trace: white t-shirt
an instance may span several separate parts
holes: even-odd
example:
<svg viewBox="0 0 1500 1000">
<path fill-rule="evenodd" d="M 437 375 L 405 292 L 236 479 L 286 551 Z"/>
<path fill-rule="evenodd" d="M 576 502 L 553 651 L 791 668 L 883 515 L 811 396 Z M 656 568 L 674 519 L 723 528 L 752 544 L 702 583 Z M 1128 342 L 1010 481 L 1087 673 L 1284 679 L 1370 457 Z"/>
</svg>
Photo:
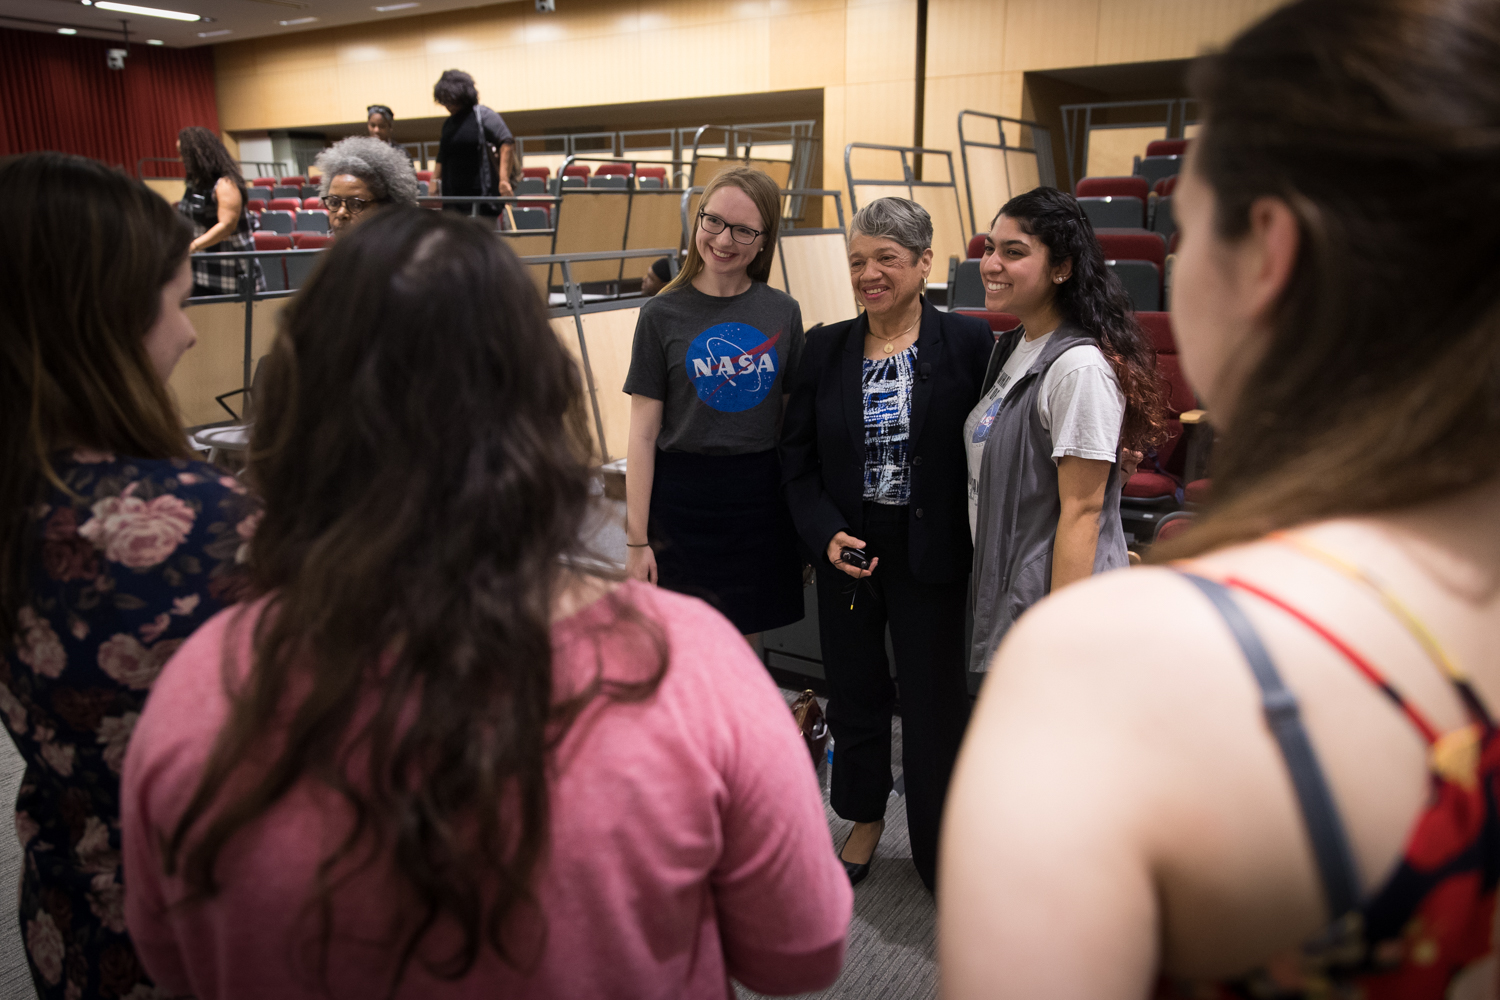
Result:
<svg viewBox="0 0 1500 1000">
<path fill-rule="evenodd" d="M 1037 412 L 1042 428 L 1051 434 L 1053 461 L 1068 456 L 1113 462 L 1117 459 L 1125 406 L 1124 397 L 1113 370 L 1096 345 L 1086 344 L 1069 349 L 1057 358 L 1044 376 L 1037 399 Z M 977 533 L 978 481 L 988 431 L 1007 392 L 1030 368 L 1051 336 L 1050 332 L 1032 341 L 1022 339 L 1005 363 L 995 382 L 965 420 L 964 435 L 969 476 L 968 499 L 971 533 Z"/>
</svg>

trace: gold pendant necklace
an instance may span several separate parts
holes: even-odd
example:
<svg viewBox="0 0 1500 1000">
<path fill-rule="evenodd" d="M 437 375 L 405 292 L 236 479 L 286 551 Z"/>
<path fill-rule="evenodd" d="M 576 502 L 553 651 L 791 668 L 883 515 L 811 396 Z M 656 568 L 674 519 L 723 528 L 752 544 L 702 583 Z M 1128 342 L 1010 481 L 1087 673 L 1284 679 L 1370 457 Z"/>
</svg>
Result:
<svg viewBox="0 0 1500 1000">
<path fill-rule="evenodd" d="M 883 341 L 884 345 L 883 350 L 885 354 L 889 355 L 893 353 L 894 349 L 894 340 L 903 338 L 915 331 L 920 324 L 921 318 L 919 313 L 917 321 L 910 327 L 902 333 L 892 338 L 887 339 Z M 873 336 L 873 333 L 869 335 Z"/>
</svg>

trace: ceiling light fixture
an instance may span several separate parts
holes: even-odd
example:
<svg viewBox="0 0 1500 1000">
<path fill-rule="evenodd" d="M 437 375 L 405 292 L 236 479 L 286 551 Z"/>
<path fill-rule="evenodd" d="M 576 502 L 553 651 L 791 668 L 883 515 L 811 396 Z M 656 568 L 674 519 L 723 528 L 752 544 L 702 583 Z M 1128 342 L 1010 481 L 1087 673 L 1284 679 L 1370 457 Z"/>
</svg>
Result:
<svg viewBox="0 0 1500 1000">
<path fill-rule="evenodd" d="M 292 26 L 315 22 L 319 20 L 316 16 L 312 16 L 287 20 L 281 20 L 276 23 L 282 26 Z"/>
<path fill-rule="evenodd" d="M 163 40 L 157 39 L 147 39 L 146 42 L 148 45 L 159 46 L 165 45 L 164 44 Z"/>
<path fill-rule="evenodd" d="M 213 31 L 197 33 L 198 37 L 203 38 L 217 37 L 232 33 L 230 29 L 219 29 Z"/>
<path fill-rule="evenodd" d="M 375 6 L 372 9 L 378 12 L 389 12 L 413 8 L 421 5 L 416 2 L 407 2 L 391 5 Z"/>
<path fill-rule="evenodd" d="M 71 28 L 59 28 L 56 33 L 63 35 L 77 35 L 77 29 Z"/>
<path fill-rule="evenodd" d="M 115 0 L 97 0 L 94 4 L 95 8 L 125 13 L 163 18 L 181 21 L 197 21 L 202 20 L 199 15 L 189 13 L 115 2 Z"/>
</svg>

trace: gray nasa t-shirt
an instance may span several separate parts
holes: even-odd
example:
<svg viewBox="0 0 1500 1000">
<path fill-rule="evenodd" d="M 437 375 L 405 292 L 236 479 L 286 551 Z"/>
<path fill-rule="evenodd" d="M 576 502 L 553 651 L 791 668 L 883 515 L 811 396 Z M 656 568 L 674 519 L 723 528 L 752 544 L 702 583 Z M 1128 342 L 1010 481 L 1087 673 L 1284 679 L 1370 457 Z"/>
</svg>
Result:
<svg viewBox="0 0 1500 1000">
<path fill-rule="evenodd" d="M 800 360 L 804 342 L 800 308 L 793 298 L 759 281 L 737 296 L 718 297 L 705 294 L 690 285 L 655 297 L 641 307 L 624 392 L 664 401 L 663 421 L 657 444 L 660 450 L 718 455 L 752 454 L 776 448 L 783 394 L 790 391 L 790 378 Z"/>
</svg>

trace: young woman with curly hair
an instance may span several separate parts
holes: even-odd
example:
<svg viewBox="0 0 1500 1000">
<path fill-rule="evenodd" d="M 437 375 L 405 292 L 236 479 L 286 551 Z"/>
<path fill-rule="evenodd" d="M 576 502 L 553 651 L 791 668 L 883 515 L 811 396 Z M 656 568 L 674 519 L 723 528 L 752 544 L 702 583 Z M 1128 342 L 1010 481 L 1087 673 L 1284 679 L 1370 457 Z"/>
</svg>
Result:
<svg viewBox="0 0 1500 1000">
<path fill-rule="evenodd" d="M 186 177 L 184 196 L 177 209 L 192 222 L 194 237 L 189 250 L 191 254 L 245 252 L 255 250 L 250 219 L 247 210 L 247 189 L 238 164 L 215 134 L 204 127 L 190 126 L 179 130 L 178 147 Z M 252 274 L 259 290 L 264 290 L 264 278 L 258 261 L 248 258 L 215 259 L 199 257 L 192 261 L 193 295 L 218 295 L 239 293 L 241 279 Z"/>
<path fill-rule="evenodd" d="M 988 309 L 1013 313 L 1023 326 L 999 337 L 984 380 L 984 394 L 965 423 L 964 437 L 969 456 L 971 525 L 975 541 L 973 588 L 975 623 L 969 669 L 982 672 L 1006 631 L 1023 611 L 1052 590 L 1128 562 L 1119 508 L 1123 476 L 1117 460 L 1121 447 L 1139 451 L 1161 439 L 1165 421 L 1165 391 L 1150 344 L 1136 323 L 1127 294 L 1106 264 L 1094 232 L 1075 198 L 1044 186 L 1010 200 L 994 219 L 981 263 Z"/>
</svg>

